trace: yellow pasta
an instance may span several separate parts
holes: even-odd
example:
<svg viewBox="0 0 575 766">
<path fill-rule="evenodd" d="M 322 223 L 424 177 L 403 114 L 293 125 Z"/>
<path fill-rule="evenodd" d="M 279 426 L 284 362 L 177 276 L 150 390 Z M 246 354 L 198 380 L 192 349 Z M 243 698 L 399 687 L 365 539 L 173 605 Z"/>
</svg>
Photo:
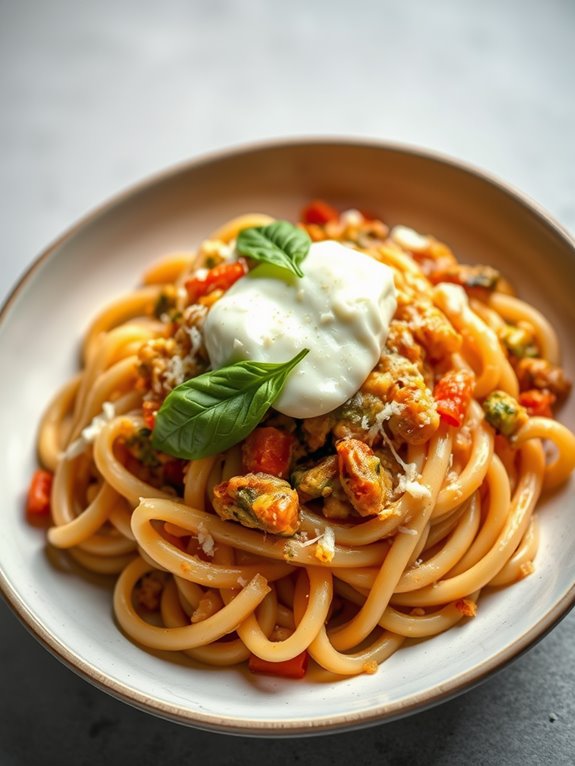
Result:
<svg viewBox="0 0 575 766">
<path fill-rule="evenodd" d="M 408 640 L 434 637 L 480 612 L 483 588 L 509 586 L 534 571 L 538 540 L 535 512 L 541 492 L 566 482 L 575 467 L 575 435 L 553 418 L 552 408 L 568 394 L 569 384 L 559 366 L 558 340 L 546 319 L 535 309 L 511 295 L 493 268 L 461 265 L 445 244 L 401 227 L 392 229 L 353 210 L 339 214 L 324 203 L 311 203 L 298 226 L 316 243 L 337 242 L 347 247 L 351 274 L 353 253 L 362 253 L 392 271 L 395 307 L 374 366 L 354 393 L 332 410 L 300 418 L 271 408 L 230 446 L 216 443 L 195 458 L 157 448 L 153 433 L 173 391 L 212 369 L 203 329 L 210 312 L 256 264 L 238 255 L 238 236 L 245 231 L 261 232 L 275 222 L 269 215 L 249 214 L 223 224 L 194 251 L 173 253 L 147 269 L 141 287 L 105 308 L 93 321 L 84 340 L 84 367 L 54 398 L 40 423 L 38 451 L 43 469 L 33 479 L 28 498 L 29 516 L 51 510 L 48 544 L 66 550 L 78 564 L 94 572 L 117 575 L 113 601 L 116 624 L 130 640 L 150 649 L 184 653 L 194 661 L 221 667 L 249 663 L 251 670 L 301 678 L 309 660 L 338 677 L 372 672 Z M 321 323 L 332 324 L 338 318 L 324 312 Z M 554 449 L 546 458 L 543 442 Z"/>
</svg>

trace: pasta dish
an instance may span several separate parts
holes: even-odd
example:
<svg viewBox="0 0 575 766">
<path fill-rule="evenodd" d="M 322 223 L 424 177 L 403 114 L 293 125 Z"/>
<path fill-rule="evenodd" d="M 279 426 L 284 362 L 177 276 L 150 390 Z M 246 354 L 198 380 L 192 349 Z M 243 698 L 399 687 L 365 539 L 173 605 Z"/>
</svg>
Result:
<svg viewBox="0 0 575 766">
<path fill-rule="evenodd" d="M 82 368 L 51 401 L 40 424 L 38 450 L 42 467 L 33 475 L 26 502 L 29 520 L 48 519 L 48 545 L 65 550 L 85 570 L 116 576 L 112 606 L 118 626 L 129 639 L 148 649 L 183 652 L 196 661 L 222 667 L 246 663 L 251 671 L 301 679 L 310 661 L 341 677 L 372 672 L 407 641 L 435 636 L 475 616 L 483 589 L 510 586 L 533 572 L 538 543 L 536 508 L 541 493 L 567 481 L 575 466 L 575 436 L 553 416 L 570 391 L 553 329 L 537 309 L 518 298 L 504 276 L 490 266 L 465 264 L 441 241 L 403 226 L 388 227 L 382 220 L 357 210 L 338 211 L 323 201 L 310 202 L 297 225 L 254 213 L 227 222 L 195 250 L 165 256 L 145 272 L 141 286 L 102 309 L 83 338 Z"/>
</svg>

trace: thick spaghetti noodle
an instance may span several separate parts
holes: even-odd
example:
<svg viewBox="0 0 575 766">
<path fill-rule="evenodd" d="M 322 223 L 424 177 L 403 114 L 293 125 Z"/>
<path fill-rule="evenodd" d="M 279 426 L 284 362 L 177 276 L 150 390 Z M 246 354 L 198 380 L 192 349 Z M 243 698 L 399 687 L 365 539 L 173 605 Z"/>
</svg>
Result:
<svg viewBox="0 0 575 766">
<path fill-rule="evenodd" d="M 336 675 L 372 672 L 408 639 L 434 636 L 475 615 L 479 594 L 486 587 L 508 585 L 531 573 L 537 546 L 537 522 L 533 513 L 542 490 L 565 482 L 575 466 L 575 437 L 552 417 L 551 407 L 568 393 L 553 330 L 537 310 L 513 296 L 507 283 L 491 268 L 460 265 L 445 244 L 402 227 L 392 229 L 353 210 L 340 214 L 321 202 L 305 209 L 301 226 L 313 241 L 336 240 L 392 268 L 398 300 L 383 354 L 358 391 L 339 408 L 316 417 L 297 419 L 271 410 L 249 435 L 230 448 L 188 461 L 153 447 L 156 413 L 172 389 L 211 368 L 202 333 L 206 315 L 253 263 L 238 260 L 235 244 L 240 231 L 269 224 L 268 216 L 250 215 L 228 222 L 194 253 L 178 253 L 149 268 L 139 289 L 107 307 L 94 321 L 85 338 L 82 372 L 66 384 L 47 410 L 40 428 L 39 455 L 46 472 L 34 478 L 29 497 L 29 513 L 47 509 L 46 488 L 51 480 L 49 544 L 64 549 L 87 570 L 116 575 L 114 614 L 124 634 L 145 647 L 180 652 L 202 662 L 222 666 L 250 661 L 252 669 L 302 676 L 307 656 Z M 553 457 L 545 457 L 544 441 L 554 445 Z M 284 514 L 287 502 L 293 512 L 289 527 Z M 264 514 L 275 513 L 272 530 Z"/>
</svg>

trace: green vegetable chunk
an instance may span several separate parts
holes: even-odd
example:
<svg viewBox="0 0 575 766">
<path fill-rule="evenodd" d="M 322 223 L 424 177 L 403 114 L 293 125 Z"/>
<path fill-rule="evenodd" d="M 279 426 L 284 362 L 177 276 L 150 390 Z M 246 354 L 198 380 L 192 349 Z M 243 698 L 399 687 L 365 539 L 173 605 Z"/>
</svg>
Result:
<svg viewBox="0 0 575 766">
<path fill-rule="evenodd" d="M 292 536 L 298 530 L 300 523 L 298 496 L 287 481 L 265 473 L 249 473 L 242 476 L 236 476 L 214 488 L 212 500 L 215 512 L 223 519 L 236 521 L 246 527 L 284 536 Z"/>
<path fill-rule="evenodd" d="M 236 247 L 240 254 L 258 261 L 276 265 L 293 273 L 300 277 L 304 277 L 300 265 L 307 255 L 311 244 L 311 240 L 307 232 L 286 221 L 277 221 L 264 227 L 254 227 L 242 230 L 238 235 Z"/>
<path fill-rule="evenodd" d="M 258 424 L 269 408 L 282 392 L 289 374 L 308 353 L 309 349 L 303 349 L 292 359 L 284 363 L 264 363 L 252 361 L 243 361 L 211 371 L 190 379 L 178 386 L 168 395 L 157 414 L 152 437 L 152 448 L 173 456 L 185 459 L 198 459 L 225 450 L 244 439 Z"/>
<path fill-rule="evenodd" d="M 501 434 L 508 437 L 513 435 L 528 419 L 527 411 L 514 397 L 502 391 L 496 390 L 491 393 L 483 402 L 483 408 L 487 422 Z"/>
<path fill-rule="evenodd" d="M 298 491 L 305 497 L 311 499 L 326 497 L 333 494 L 334 488 L 337 484 L 339 479 L 338 475 L 337 456 L 332 455 L 322 459 L 315 466 L 305 466 L 297 468 L 293 473 L 291 477 L 292 483 Z"/>
<path fill-rule="evenodd" d="M 540 352 L 535 340 L 533 333 L 525 328 L 507 324 L 500 332 L 500 338 L 508 351 L 514 356 L 518 358 L 531 358 L 538 357 Z"/>
</svg>

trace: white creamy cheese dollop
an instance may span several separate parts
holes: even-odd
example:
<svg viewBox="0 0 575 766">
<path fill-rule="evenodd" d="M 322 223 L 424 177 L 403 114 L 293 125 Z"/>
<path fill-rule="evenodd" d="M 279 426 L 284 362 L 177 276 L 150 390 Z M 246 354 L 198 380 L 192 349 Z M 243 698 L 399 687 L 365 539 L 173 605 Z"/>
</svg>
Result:
<svg viewBox="0 0 575 766">
<path fill-rule="evenodd" d="M 310 352 L 289 375 L 284 390 L 273 406 L 279 412 L 295 418 L 306 418 L 324 414 L 338 407 L 357 391 L 377 362 L 384 348 L 390 322 L 396 309 L 396 296 L 392 270 L 369 256 L 334 241 L 313 243 L 301 266 L 305 277 L 299 278 L 272 265 L 262 264 L 236 282 L 210 310 L 204 325 L 205 344 L 214 370 L 228 363 L 244 360 L 279 363 L 289 361 L 305 347 Z"/>
</svg>

